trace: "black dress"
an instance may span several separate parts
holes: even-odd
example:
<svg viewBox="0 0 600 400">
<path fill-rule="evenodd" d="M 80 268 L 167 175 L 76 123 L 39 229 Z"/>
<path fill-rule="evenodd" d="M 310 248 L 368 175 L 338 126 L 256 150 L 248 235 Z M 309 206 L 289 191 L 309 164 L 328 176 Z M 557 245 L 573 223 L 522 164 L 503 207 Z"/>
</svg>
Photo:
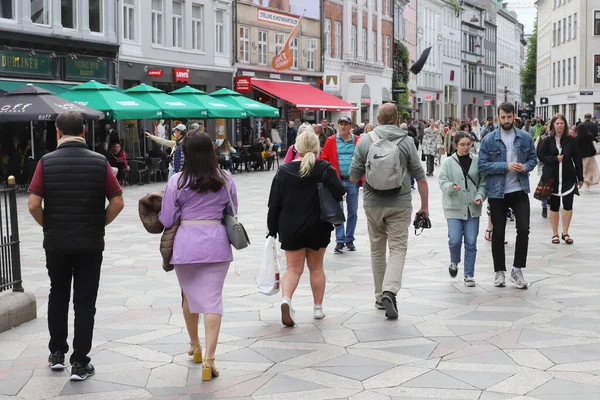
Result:
<svg viewBox="0 0 600 400">
<path fill-rule="evenodd" d="M 561 193 L 569 192 L 575 185 L 574 193 L 579 195 L 577 184 L 579 181 L 584 182 L 582 160 L 578 140 L 574 137 L 564 133 L 560 141 L 562 149 L 563 160 L 562 165 L 562 184 Z M 558 193 L 559 177 L 559 163 L 557 157 L 559 154 L 554 135 L 550 135 L 540 143 L 537 152 L 538 157 L 540 162 L 544 165 L 542 173 L 542 180 L 546 182 L 550 179 L 554 179 L 554 186 L 553 193 Z"/>
<path fill-rule="evenodd" d="M 290 162 L 280 167 L 273 180 L 268 204 L 269 208 L 267 222 L 269 233 L 272 237 L 278 234 L 282 250 L 299 250 L 305 248 L 316 250 L 327 247 L 330 242 L 331 233 L 334 229 L 333 225 L 321 220 L 317 186 L 322 180 L 336 200 L 341 201 L 346 191 L 334 168 L 326 161 L 318 160 L 309 176 L 301 177 L 299 171 L 301 162 Z"/>
</svg>

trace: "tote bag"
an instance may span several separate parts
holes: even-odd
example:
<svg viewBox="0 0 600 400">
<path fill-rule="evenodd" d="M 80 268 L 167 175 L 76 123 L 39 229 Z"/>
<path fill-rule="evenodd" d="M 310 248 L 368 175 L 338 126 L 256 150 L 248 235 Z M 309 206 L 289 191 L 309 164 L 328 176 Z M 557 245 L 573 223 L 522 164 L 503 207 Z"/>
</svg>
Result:
<svg viewBox="0 0 600 400">
<path fill-rule="evenodd" d="M 259 273 L 257 277 L 257 284 L 259 292 L 266 295 L 273 295 L 279 292 L 280 286 L 280 258 L 275 238 L 269 235 L 265 242 Z"/>
</svg>

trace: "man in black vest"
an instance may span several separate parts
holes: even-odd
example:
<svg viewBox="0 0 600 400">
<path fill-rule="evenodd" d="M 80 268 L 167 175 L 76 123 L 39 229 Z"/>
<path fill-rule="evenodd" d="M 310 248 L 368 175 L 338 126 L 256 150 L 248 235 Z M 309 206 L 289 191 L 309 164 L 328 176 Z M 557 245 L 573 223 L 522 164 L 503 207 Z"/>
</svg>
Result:
<svg viewBox="0 0 600 400">
<path fill-rule="evenodd" d="M 581 123 L 577 126 L 577 136 L 580 137 L 585 136 L 586 134 L 591 136 L 594 138 L 598 139 L 598 128 L 597 124 L 591 121 L 592 117 L 591 113 L 586 113 L 584 116 L 585 121 Z"/>
<path fill-rule="evenodd" d="M 49 363 L 52 370 L 63 370 L 65 366 L 65 354 L 70 350 L 67 342 L 68 330 L 68 315 L 72 279 L 75 318 L 74 325 L 73 353 L 70 358 L 71 367 L 71 380 L 80 381 L 95 373 L 88 354 L 91 349 L 101 265 L 103 257 L 105 227 L 115 219 L 124 207 L 122 192 L 107 160 L 103 155 L 88 150 L 85 138 L 85 130 L 81 113 L 67 112 L 59 115 L 56 121 L 58 147 L 55 151 L 43 156 L 38 164 L 29 188 L 29 210 L 34 219 L 43 227 L 47 268 L 51 283 L 48 305 L 48 324 L 50 336 L 49 346 L 50 352 Z M 105 209 L 105 201 L 108 197 L 109 205 Z"/>
</svg>

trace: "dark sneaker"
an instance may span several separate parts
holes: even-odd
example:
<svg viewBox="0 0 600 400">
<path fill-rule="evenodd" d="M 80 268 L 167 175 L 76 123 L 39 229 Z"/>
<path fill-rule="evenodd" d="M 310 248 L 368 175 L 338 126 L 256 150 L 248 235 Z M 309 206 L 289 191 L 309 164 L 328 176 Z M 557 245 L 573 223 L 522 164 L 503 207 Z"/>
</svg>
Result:
<svg viewBox="0 0 600 400">
<path fill-rule="evenodd" d="M 356 251 L 356 248 L 354 244 L 352 243 L 354 242 L 348 242 L 347 244 L 346 242 L 346 247 L 348 250 L 349 251 Z"/>
<path fill-rule="evenodd" d="M 543 208 L 542 210 L 542 214 L 541 214 L 543 218 L 547 218 L 548 215 L 547 208 Z"/>
<path fill-rule="evenodd" d="M 452 278 L 454 278 L 456 277 L 458 272 L 458 268 L 456 263 L 450 263 L 449 267 L 448 268 L 449 273 Z"/>
<path fill-rule="evenodd" d="M 386 309 L 385 306 L 382 301 L 376 301 L 375 303 L 375 307 L 379 310 L 384 310 Z"/>
<path fill-rule="evenodd" d="M 59 351 L 56 351 L 49 356 L 48 360 L 50 368 L 53 370 L 61 371 L 65 369 L 65 357 L 63 353 Z"/>
<path fill-rule="evenodd" d="M 95 370 L 92 364 L 87 364 L 86 366 L 82 366 L 78 361 L 72 364 L 70 381 L 82 381 L 95 374 Z"/>
<path fill-rule="evenodd" d="M 385 316 L 390 319 L 398 319 L 398 314 L 396 298 L 395 294 L 386 291 L 383 295 L 382 302 L 384 306 L 386 311 Z"/>
<path fill-rule="evenodd" d="M 334 254 L 342 254 L 343 252 L 344 247 L 344 243 L 337 243 L 334 249 Z"/>
</svg>

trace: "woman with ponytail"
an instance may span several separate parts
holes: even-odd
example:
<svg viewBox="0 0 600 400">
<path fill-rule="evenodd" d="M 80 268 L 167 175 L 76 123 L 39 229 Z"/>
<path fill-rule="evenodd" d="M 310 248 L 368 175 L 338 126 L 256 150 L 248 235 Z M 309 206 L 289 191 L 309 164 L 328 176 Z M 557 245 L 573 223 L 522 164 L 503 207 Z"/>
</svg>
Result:
<svg viewBox="0 0 600 400">
<path fill-rule="evenodd" d="M 278 237 L 282 248 L 286 253 L 287 269 L 282 280 L 282 293 L 283 297 L 281 306 L 282 322 L 285 326 L 293 327 L 295 323 L 291 300 L 304 270 L 305 261 L 308 266 L 314 303 L 314 319 L 321 319 L 325 316 L 322 305 L 326 282 L 323 266 L 324 253 L 330 241 L 333 225 L 320 219 L 319 195 L 317 189 L 319 183 L 323 183 L 337 201 L 341 201 L 345 193 L 345 188 L 334 169 L 328 162 L 316 159 L 320 149 L 320 143 L 312 128 L 308 126 L 296 139 L 295 146 L 299 158 L 280 167 L 272 183 L 268 205 L 269 209 L 267 223 L 270 237 Z"/>
</svg>

